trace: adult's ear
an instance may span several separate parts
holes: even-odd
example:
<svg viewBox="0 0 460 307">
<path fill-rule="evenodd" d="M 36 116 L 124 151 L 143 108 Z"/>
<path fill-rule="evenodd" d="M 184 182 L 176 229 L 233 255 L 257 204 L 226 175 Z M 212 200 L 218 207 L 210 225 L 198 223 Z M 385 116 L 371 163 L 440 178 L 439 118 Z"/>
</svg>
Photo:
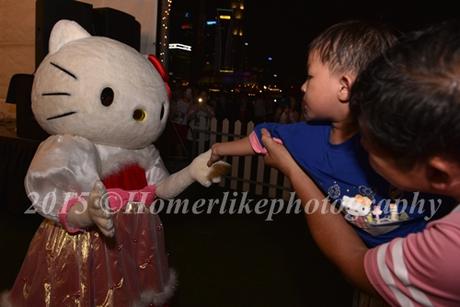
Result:
<svg viewBox="0 0 460 307">
<path fill-rule="evenodd" d="M 349 100 L 351 92 L 351 88 L 354 81 L 355 80 L 355 76 L 350 74 L 344 74 L 340 77 L 339 84 L 340 86 L 337 95 L 338 100 L 344 103 L 350 102 L 349 101 Z"/>
<path fill-rule="evenodd" d="M 451 159 L 447 158 L 443 156 L 435 156 L 429 159 L 427 167 L 427 176 L 429 183 L 431 189 L 440 193 L 450 195 L 454 192 L 458 193 L 460 186 L 460 163 Z"/>
</svg>

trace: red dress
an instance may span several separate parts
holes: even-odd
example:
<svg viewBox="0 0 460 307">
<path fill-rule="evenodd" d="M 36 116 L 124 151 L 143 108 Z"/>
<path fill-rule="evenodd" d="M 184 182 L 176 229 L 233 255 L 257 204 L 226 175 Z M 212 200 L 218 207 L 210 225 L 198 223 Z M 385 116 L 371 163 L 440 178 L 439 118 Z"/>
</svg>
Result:
<svg viewBox="0 0 460 307">
<path fill-rule="evenodd" d="M 62 226 L 50 220 L 45 220 L 38 229 L 29 247 L 27 255 L 12 289 L 9 294 L 9 300 L 13 306 L 155 306 L 161 306 L 172 294 L 175 284 L 175 277 L 173 272 L 169 270 L 167 257 L 165 251 L 162 225 L 158 216 L 145 210 L 141 213 L 127 213 L 122 209 L 112 217 L 115 228 L 115 238 L 106 238 L 94 227 L 84 232 L 73 235 L 68 233 Z M 120 171 L 103 179 L 106 189 L 138 190 L 148 186 L 144 169 L 135 164 L 127 166 Z"/>
</svg>

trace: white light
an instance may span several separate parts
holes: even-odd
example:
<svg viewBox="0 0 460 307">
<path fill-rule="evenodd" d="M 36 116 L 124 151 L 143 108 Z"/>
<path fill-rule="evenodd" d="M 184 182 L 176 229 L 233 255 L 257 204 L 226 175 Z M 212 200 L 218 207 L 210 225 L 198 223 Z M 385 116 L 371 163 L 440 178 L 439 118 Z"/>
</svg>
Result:
<svg viewBox="0 0 460 307">
<path fill-rule="evenodd" d="M 248 46 L 248 43 L 246 42 L 243 44 L 246 46 Z"/>
<path fill-rule="evenodd" d="M 276 78 L 279 76 L 276 74 L 272 75 Z"/>
<path fill-rule="evenodd" d="M 188 51 L 192 51 L 192 47 L 191 46 L 178 43 L 170 43 L 169 45 L 169 49 L 178 49 Z"/>
</svg>

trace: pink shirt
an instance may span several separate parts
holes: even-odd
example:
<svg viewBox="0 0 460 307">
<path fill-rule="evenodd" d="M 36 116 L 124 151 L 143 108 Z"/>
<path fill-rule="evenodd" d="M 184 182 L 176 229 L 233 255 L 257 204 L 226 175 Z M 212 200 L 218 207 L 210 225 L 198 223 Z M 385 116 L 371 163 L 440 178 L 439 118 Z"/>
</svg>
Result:
<svg viewBox="0 0 460 307">
<path fill-rule="evenodd" d="M 365 270 L 370 281 L 379 294 L 390 304 L 396 306 L 460 306 L 460 204 L 449 214 L 441 219 L 431 222 L 423 232 L 411 234 L 405 238 L 397 238 L 388 243 L 376 247 L 368 251 L 365 257 Z"/>
</svg>

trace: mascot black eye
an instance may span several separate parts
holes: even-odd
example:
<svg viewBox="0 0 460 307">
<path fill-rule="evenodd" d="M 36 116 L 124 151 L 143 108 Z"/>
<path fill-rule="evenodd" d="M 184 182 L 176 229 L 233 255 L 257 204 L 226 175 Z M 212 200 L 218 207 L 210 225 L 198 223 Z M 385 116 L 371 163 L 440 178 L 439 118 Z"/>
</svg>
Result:
<svg viewBox="0 0 460 307">
<path fill-rule="evenodd" d="M 113 102 L 114 98 L 114 94 L 113 90 L 109 87 L 107 87 L 102 90 L 100 98 L 102 105 L 106 106 L 106 107 L 110 106 Z"/>
<path fill-rule="evenodd" d="M 165 114 L 165 110 L 164 105 L 163 103 L 161 110 L 160 116 L 160 120 L 162 120 Z"/>
</svg>

